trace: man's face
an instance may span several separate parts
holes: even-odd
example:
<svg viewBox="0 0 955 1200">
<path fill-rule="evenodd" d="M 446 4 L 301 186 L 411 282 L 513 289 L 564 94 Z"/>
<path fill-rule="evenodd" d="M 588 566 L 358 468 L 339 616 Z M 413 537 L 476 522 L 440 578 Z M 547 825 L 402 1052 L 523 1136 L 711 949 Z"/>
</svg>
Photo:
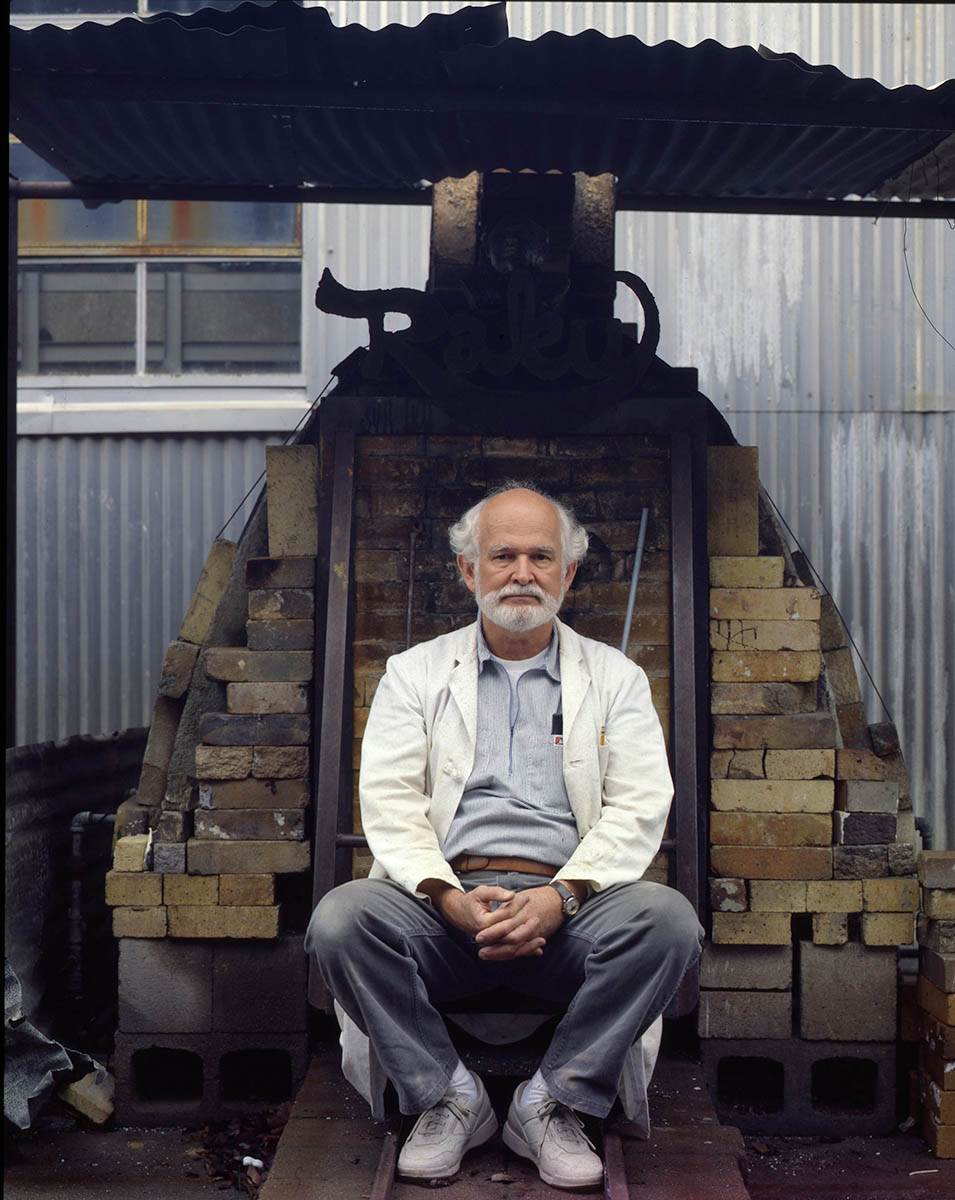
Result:
<svg viewBox="0 0 955 1200">
<path fill-rule="evenodd" d="M 458 563 L 467 586 L 475 593 L 479 607 L 486 620 L 510 633 L 530 631 L 550 622 L 559 610 L 566 590 L 576 571 L 575 563 L 564 569 L 561 563 L 561 528 L 557 512 L 549 501 L 530 491 L 515 489 L 491 498 L 481 511 L 479 522 L 479 552 L 477 562 L 472 564 L 458 556 Z"/>
</svg>

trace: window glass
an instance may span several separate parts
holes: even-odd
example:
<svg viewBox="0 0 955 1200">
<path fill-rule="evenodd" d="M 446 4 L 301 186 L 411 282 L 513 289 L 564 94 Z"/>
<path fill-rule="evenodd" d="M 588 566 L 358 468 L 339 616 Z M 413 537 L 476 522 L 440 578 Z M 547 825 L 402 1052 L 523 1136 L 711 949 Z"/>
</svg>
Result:
<svg viewBox="0 0 955 1200">
<path fill-rule="evenodd" d="M 298 245 L 297 208 L 291 204 L 178 201 L 150 201 L 148 207 L 147 242 L 182 247 L 205 246 L 229 247 L 238 246 L 291 246 Z"/>
<path fill-rule="evenodd" d="M 134 264 L 31 264 L 19 270 L 18 323 L 18 367 L 24 374 L 100 373 L 131 372 L 135 367 L 136 293 Z"/>
<path fill-rule="evenodd" d="M 300 369 L 301 271 L 299 262 L 223 262 L 147 264 L 146 362 L 148 372 L 209 372 L 232 373 L 288 372 Z"/>
</svg>

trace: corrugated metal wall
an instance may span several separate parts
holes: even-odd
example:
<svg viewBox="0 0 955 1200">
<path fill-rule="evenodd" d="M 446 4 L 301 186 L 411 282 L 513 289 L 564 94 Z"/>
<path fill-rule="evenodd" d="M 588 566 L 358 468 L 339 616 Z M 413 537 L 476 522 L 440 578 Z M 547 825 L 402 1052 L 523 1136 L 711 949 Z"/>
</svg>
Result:
<svg viewBox="0 0 955 1200">
<path fill-rule="evenodd" d="M 645 277 L 662 310 L 661 356 L 673 365 L 698 367 L 701 390 L 723 409 L 741 443 L 759 445 L 762 479 L 842 610 L 900 731 L 918 810 L 934 820 L 937 845 L 955 845 L 955 354 L 933 331 L 915 301 L 954 342 L 955 282 L 954 234 L 945 222 L 626 212 L 617 219 L 617 263 Z M 46 645 L 34 695 L 25 679 L 23 729 L 35 740 L 142 723 L 147 718 L 163 646 L 176 629 L 210 540 L 262 463 L 261 438 L 168 443 L 117 439 L 109 444 L 21 440 L 24 481 L 21 523 L 27 548 L 36 526 L 43 548 L 21 567 L 22 646 Z M 895 87 L 905 83 L 935 86 L 955 61 L 955 8 L 941 4 L 520 4 L 509 8 L 511 34 L 531 39 L 552 28 L 571 33 L 595 26 L 613 37 L 631 33 L 652 44 L 670 38 L 689 45 L 710 37 L 730 45 L 759 43 Z M 313 207 L 303 221 L 306 306 L 324 265 L 351 288 L 425 285 L 429 213 L 424 209 Z M 309 396 L 319 393 L 332 367 L 365 338 L 362 324 L 324 317 L 308 357 Z M 326 3 L 338 23 L 415 23 L 430 11 L 453 11 L 459 3 L 368 2 Z M 166 564 L 161 581 L 150 583 L 140 626 L 133 628 L 120 600 L 157 560 Z M 236 480 L 234 495 L 178 465 L 175 444 Z M 121 510 L 92 505 L 95 530 L 79 532 L 79 498 L 108 493 Z M 870 720 L 885 719 L 871 686 L 863 684 Z M 50 600 L 63 578 L 71 584 L 58 613 Z M 51 477 L 56 498 L 39 499 Z"/>
</svg>

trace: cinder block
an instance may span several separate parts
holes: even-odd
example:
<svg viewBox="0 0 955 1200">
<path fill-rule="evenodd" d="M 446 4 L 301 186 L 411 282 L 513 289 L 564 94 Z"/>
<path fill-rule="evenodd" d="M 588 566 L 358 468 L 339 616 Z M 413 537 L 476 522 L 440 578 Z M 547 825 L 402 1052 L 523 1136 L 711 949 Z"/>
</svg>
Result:
<svg viewBox="0 0 955 1200">
<path fill-rule="evenodd" d="M 145 868 L 145 858 L 149 842 L 148 833 L 118 838 L 113 847 L 113 870 L 120 872 L 142 872 Z"/>
<path fill-rule="evenodd" d="M 861 881 L 839 880 L 841 881 L 820 881 L 812 882 L 807 885 L 807 908 L 811 913 L 850 913 L 861 912 L 863 907 L 863 887 Z"/>
<path fill-rule="evenodd" d="M 819 592 L 814 588 L 806 587 L 772 589 L 766 588 L 711 588 L 709 617 L 714 620 L 739 619 L 781 621 L 807 620 L 818 621 L 820 609 Z"/>
<path fill-rule="evenodd" d="M 725 945 L 706 942 L 700 962 L 700 986 L 707 989 L 726 990 L 772 990 L 791 991 L 793 978 L 792 948 L 790 944 L 775 946 Z"/>
<path fill-rule="evenodd" d="M 831 822 L 828 814 L 800 813 L 788 814 L 716 811 L 710 815 L 710 840 L 712 845 L 783 847 L 831 846 Z"/>
<path fill-rule="evenodd" d="M 148 806 L 140 802 L 137 795 L 130 799 L 122 802 L 117 809 L 114 830 L 114 842 L 122 837 L 148 834 L 153 810 Z"/>
<path fill-rule="evenodd" d="M 186 906 L 168 906 L 168 934 L 170 938 L 274 938 L 278 936 L 280 911 L 279 906 L 257 906 L 190 905 Z"/>
<path fill-rule="evenodd" d="M 267 683 L 228 683 L 226 688 L 228 712 L 236 714 L 251 713 L 274 714 L 303 714 L 308 712 L 309 704 L 309 687 L 303 684 L 271 682 Z"/>
<path fill-rule="evenodd" d="M 214 948 L 213 1007 L 215 1029 L 225 1032 L 269 1032 L 304 1031 L 306 1027 L 307 960 L 300 935 L 288 935 L 271 942 L 260 942 L 241 944 L 218 943 Z"/>
<path fill-rule="evenodd" d="M 307 746 L 261 746 L 254 747 L 251 769 L 253 777 L 261 779 L 301 779 L 309 774 L 309 751 Z"/>
<path fill-rule="evenodd" d="M 305 837 L 305 814 L 302 809 L 282 810 L 236 809 L 199 810 L 196 814 L 195 825 L 195 837 L 199 839 L 274 840 L 302 841 Z"/>
<path fill-rule="evenodd" d="M 318 509 L 317 500 L 317 475 L 318 471 L 317 448 L 313 445 L 266 446 L 266 455 L 269 553 L 271 558 L 284 558 L 294 556 L 314 556 L 317 552 Z"/>
<path fill-rule="evenodd" d="M 943 954 L 955 953 L 955 921 L 949 920 L 939 920 L 920 914 L 917 920 L 917 936 L 919 944 Z"/>
<path fill-rule="evenodd" d="M 894 814 L 881 812 L 854 812 L 836 811 L 833 815 L 834 840 L 838 845 L 851 846 L 887 844 L 896 840 L 896 818 Z"/>
<path fill-rule="evenodd" d="M 164 810 L 159 814 L 155 834 L 155 840 L 165 842 L 184 842 L 192 833 L 192 812 L 169 810 Z"/>
<path fill-rule="evenodd" d="M 225 809 L 290 809 L 307 807 L 311 799 L 307 779 L 264 779 L 248 778 L 242 780 L 217 782 L 203 781 L 198 787 L 199 808 L 204 809 L 218 810 Z"/>
<path fill-rule="evenodd" d="M 844 913 L 825 912 L 812 914 L 812 940 L 815 945 L 844 945 L 848 940 L 848 915 Z"/>
<path fill-rule="evenodd" d="M 712 913 L 712 940 L 714 944 L 767 946 L 772 945 L 789 945 L 791 941 L 791 920 L 789 914 L 779 913 L 727 913 Z"/>
<path fill-rule="evenodd" d="M 920 950 L 920 962 L 919 971 L 937 988 L 943 992 L 950 993 L 955 992 L 955 954 L 942 954 L 924 947 Z"/>
<path fill-rule="evenodd" d="M 806 1042 L 790 1038 L 781 1040 L 709 1039 L 700 1042 L 705 1081 L 720 1120 L 747 1133 L 777 1134 L 784 1136 L 878 1136 L 896 1132 L 896 1043 Z M 774 1089 L 766 1089 L 767 1079 L 779 1085 Z"/>
<path fill-rule="evenodd" d="M 291 873 L 307 870 L 310 864 L 310 853 L 308 842 L 250 841 L 234 842 L 191 839 L 187 844 L 187 859 L 189 872 L 193 874 L 228 874 Z"/>
<path fill-rule="evenodd" d="M 918 981 L 918 987 L 917 994 L 919 1006 L 938 1021 L 948 1026 L 955 1025 L 955 995 L 941 990 L 924 975 L 920 974 Z"/>
<path fill-rule="evenodd" d="M 710 619 L 710 649 L 722 651 L 736 650 L 769 651 L 787 650 L 799 652 L 820 650 L 820 631 L 818 622 L 805 619 L 795 620 L 756 620 L 737 618 Z"/>
<path fill-rule="evenodd" d="M 919 889 L 916 879 L 895 878 L 893 879 L 870 879 L 862 881 L 863 899 L 863 906 L 866 911 L 879 912 L 916 913 L 919 907 Z"/>
<path fill-rule="evenodd" d="M 758 477 L 758 449 L 754 447 L 732 446 L 709 446 L 708 451 L 707 484 L 707 542 L 709 556 L 756 556 L 759 550 Z"/>
<path fill-rule="evenodd" d="M 892 722 L 874 723 L 868 727 L 868 731 L 872 749 L 880 757 L 884 758 L 899 752 L 900 746 L 897 729 Z"/>
<path fill-rule="evenodd" d="M 302 588 L 257 589 L 249 591 L 248 606 L 249 619 L 301 619 L 312 620 L 314 616 L 314 589 L 310 587 Z"/>
<path fill-rule="evenodd" d="M 862 937 L 864 944 L 872 946 L 907 946 L 915 940 L 915 919 L 913 914 L 886 912 L 865 912 L 862 917 Z"/>
<path fill-rule="evenodd" d="M 105 876 L 105 901 L 108 906 L 143 907 L 155 906 L 162 903 L 162 877 L 149 872 L 122 872 L 110 869 Z"/>
<path fill-rule="evenodd" d="M 275 876 L 271 874 L 247 874 L 241 875 L 231 874 L 213 878 L 219 878 L 219 889 L 218 902 L 223 905 L 273 905 L 275 901 Z"/>
<path fill-rule="evenodd" d="M 711 784 L 711 806 L 719 812 L 739 811 L 771 813 L 829 813 L 833 810 L 834 790 L 832 780 L 714 779 Z"/>
<path fill-rule="evenodd" d="M 832 749 L 823 750 L 769 750 L 765 752 L 764 766 L 766 778 L 777 780 L 817 780 L 832 779 L 835 772 L 835 761 L 836 751 Z"/>
<path fill-rule="evenodd" d="M 174 943 L 168 938 L 155 941 L 121 938 L 119 946 L 119 1028 L 126 1033 L 200 1033 L 212 1030 L 213 961 L 211 945 Z"/>
<path fill-rule="evenodd" d="M 887 847 L 883 844 L 869 846 L 834 846 L 832 853 L 832 874 L 835 879 L 857 879 L 887 877 L 889 873 Z"/>
<path fill-rule="evenodd" d="M 311 722 L 306 714 L 264 714 L 255 713 L 241 714 L 208 712 L 201 717 L 199 726 L 201 738 L 205 744 L 225 747 L 248 746 L 283 746 L 308 744 L 311 737 Z"/>
<path fill-rule="evenodd" d="M 836 786 L 836 809 L 850 813 L 896 814 L 898 810 L 898 785 L 891 782 L 860 779 L 838 780 Z"/>
<path fill-rule="evenodd" d="M 920 882 L 924 887 L 935 890 L 955 890 L 955 851 L 922 851 L 918 859 L 918 877 Z"/>
<path fill-rule="evenodd" d="M 311 619 L 305 620 L 266 619 L 246 621 L 246 632 L 249 649 L 253 651 L 282 651 L 311 650 L 314 645 L 314 623 Z"/>
<path fill-rule="evenodd" d="M 698 1021 L 698 1032 L 701 1038 L 727 1038 L 745 1036 L 750 1039 L 759 1038 L 786 1038 L 792 1033 L 792 993 L 787 991 L 721 991 L 703 990 L 700 994 Z"/>
<path fill-rule="evenodd" d="M 810 713 L 774 717 L 713 715 L 712 720 L 713 738 L 712 743 L 713 749 L 807 749 L 835 747 L 836 741 L 836 722 L 829 713 Z"/>
<path fill-rule="evenodd" d="M 176 699 L 183 697 L 188 689 L 192 679 L 200 647 L 187 641 L 175 640 L 168 645 L 161 669 L 158 691 L 161 696 Z"/>
<path fill-rule="evenodd" d="M 921 889 L 922 909 L 926 916 L 946 921 L 955 920 L 955 890 L 924 887 Z"/>
<path fill-rule="evenodd" d="M 291 588 L 313 588 L 315 581 L 315 556 L 287 556 L 282 558 L 259 557 L 249 558 L 246 565 L 246 583 L 249 590 Z"/>
<path fill-rule="evenodd" d="M 802 847 L 798 848 L 751 846 L 711 846 L 710 857 L 713 871 L 720 876 L 736 876 L 749 879 L 786 879 L 803 880 L 832 878 L 833 851 L 827 847 Z"/>
<path fill-rule="evenodd" d="M 195 774 L 199 780 L 243 779 L 249 775 L 252 767 L 252 746 L 215 746 L 197 745 L 195 749 Z"/>
<path fill-rule="evenodd" d="M 751 911 L 798 912 L 807 912 L 807 889 L 808 885 L 806 881 L 777 880 L 751 880 L 750 885 Z"/>
<path fill-rule="evenodd" d="M 213 905 L 219 903 L 219 889 L 220 877 L 216 875 L 203 876 L 180 874 L 170 874 L 163 877 L 163 900 L 168 905 Z"/>
<path fill-rule="evenodd" d="M 136 907 L 131 906 L 118 906 L 113 908 L 112 930 L 114 938 L 165 938 L 167 931 L 167 915 L 166 908 L 162 906 Z"/>
<path fill-rule="evenodd" d="M 917 855 L 915 846 L 907 841 L 889 845 L 887 851 L 889 873 L 894 876 L 911 876 L 916 874 L 917 868 Z"/>
<path fill-rule="evenodd" d="M 179 640 L 201 645 L 206 640 L 217 608 L 224 592 L 238 549 L 236 543 L 223 539 L 217 539 L 211 547 L 179 632 Z"/>
<path fill-rule="evenodd" d="M 243 647 L 210 647 L 203 652 L 202 665 L 205 674 L 211 679 L 228 682 L 310 682 L 313 674 L 313 654 L 311 650 L 269 651 L 258 651 Z"/>
<path fill-rule="evenodd" d="M 153 843 L 152 852 L 153 871 L 159 875 L 174 874 L 184 874 L 186 870 L 186 842 L 161 842 L 157 841 Z"/>
<path fill-rule="evenodd" d="M 837 748 L 835 753 L 836 767 L 836 776 L 838 780 L 884 781 L 886 774 L 884 761 L 874 754 L 870 749 Z"/>
<path fill-rule="evenodd" d="M 805 941 L 799 943 L 799 975 L 801 1006 L 800 1033 L 804 1039 L 843 1041 L 889 1041 L 895 1039 L 897 1020 L 897 953 L 894 949 L 870 948 L 851 942 L 841 946 L 817 946 Z"/>
</svg>

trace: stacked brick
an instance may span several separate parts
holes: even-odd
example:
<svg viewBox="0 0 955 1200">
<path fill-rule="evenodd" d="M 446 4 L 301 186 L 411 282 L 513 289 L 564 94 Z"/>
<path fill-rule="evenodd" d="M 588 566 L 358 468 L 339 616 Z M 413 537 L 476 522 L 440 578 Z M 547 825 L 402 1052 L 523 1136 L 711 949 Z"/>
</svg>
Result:
<svg viewBox="0 0 955 1200">
<path fill-rule="evenodd" d="M 202 1085 L 186 1105 L 159 1105 L 171 1120 L 220 1111 L 219 1066 L 230 1053 L 279 1051 L 294 1058 L 296 1076 L 304 1067 L 305 991 L 301 929 L 284 937 L 280 877 L 307 872 L 311 863 L 305 825 L 309 799 L 316 517 L 316 454 L 313 446 L 267 449 L 267 509 L 260 514 L 261 537 L 247 528 L 242 547 L 216 542 L 179 635 L 167 653 L 137 795 L 122 807 L 106 891 L 120 948 L 120 1032 L 117 1039 L 119 1103 L 126 1116 L 158 1117 L 136 1083 L 135 1057 L 156 1050 L 197 1056 Z M 157 978 L 169 979 L 169 1001 L 158 1000 Z M 259 1016 L 249 998 L 274 994 Z M 241 1003 L 220 981 L 243 982 Z M 217 644 L 223 637 L 243 630 L 244 644 Z M 188 764 L 185 776 L 175 768 L 177 759 Z M 256 540 L 266 554 L 252 554 Z"/>
<path fill-rule="evenodd" d="M 779 1093 L 780 1128 L 813 1132 L 832 1114 L 813 1111 L 811 1073 L 828 1058 L 857 1057 L 863 1042 L 883 1092 L 891 1093 L 889 1060 L 896 1035 L 896 949 L 913 941 L 918 902 L 914 821 L 910 808 L 898 746 L 886 727 L 866 727 L 852 664 L 832 602 L 800 579 L 788 551 L 765 511 L 761 522 L 756 451 L 746 447 L 718 447 L 710 449 L 710 613 L 712 741 L 710 832 L 711 943 L 703 955 L 699 1028 L 715 1085 L 721 1060 L 736 1056 L 778 1059 L 803 1086 L 789 1085 Z M 872 1096 L 870 1128 L 892 1125 L 888 1095 Z M 752 1127 L 772 1128 L 764 1112 Z"/>
<path fill-rule="evenodd" d="M 917 991 L 920 1042 L 919 1083 L 923 1134 L 935 1154 L 943 1158 L 955 1158 L 955 851 L 922 852 L 918 868 L 921 885 L 921 911 L 918 922 L 919 968 Z"/>
</svg>

